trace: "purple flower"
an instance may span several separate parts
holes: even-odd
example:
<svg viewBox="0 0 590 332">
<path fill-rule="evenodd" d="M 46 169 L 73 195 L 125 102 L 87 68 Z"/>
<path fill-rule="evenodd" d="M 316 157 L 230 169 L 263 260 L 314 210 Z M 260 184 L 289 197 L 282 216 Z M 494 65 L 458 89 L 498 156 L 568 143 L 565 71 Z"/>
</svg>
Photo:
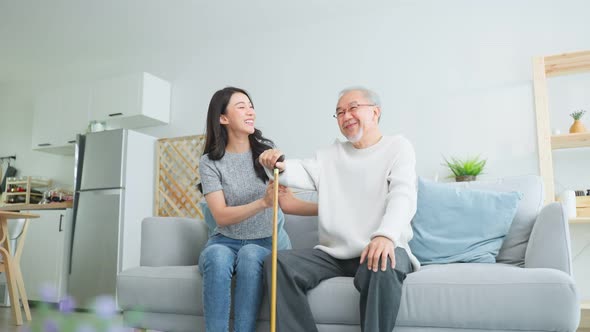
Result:
<svg viewBox="0 0 590 332">
<path fill-rule="evenodd" d="M 56 321 L 50 319 L 46 319 L 43 323 L 43 331 L 46 332 L 59 332 L 58 326 Z"/>
<path fill-rule="evenodd" d="M 103 295 L 96 298 L 95 303 L 94 309 L 96 313 L 100 318 L 105 319 L 110 319 L 115 316 L 117 310 L 116 305 L 114 299 L 110 296 Z"/>
<path fill-rule="evenodd" d="M 47 302 L 52 302 L 57 296 L 57 290 L 50 284 L 44 283 L 40 288 L 40 293 L 42 301 Z"/>
<path fill-rule="evenodd" d="M 74 311 L 76 304 L 74 298 L 70 296 L 67 296 L 64 300 L 60 301 L 59 306 L 59 310 L 64 313 L 70 313 Z"/>
</svg>

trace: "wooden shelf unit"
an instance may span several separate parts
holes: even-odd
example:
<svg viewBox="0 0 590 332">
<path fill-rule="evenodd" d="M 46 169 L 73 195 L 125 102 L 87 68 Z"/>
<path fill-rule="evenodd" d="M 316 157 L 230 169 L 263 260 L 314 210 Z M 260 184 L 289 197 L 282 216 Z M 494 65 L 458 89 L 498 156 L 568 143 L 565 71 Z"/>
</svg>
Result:
<svg viewBox="0 0 590 332">
<path fill-rule="evenodd" d="M 551 135 L 549 111 L 548 107 L 547 78 L 590 71 L 590 51 L 583 51 L 547 56 L 533 57 L 533 80 L 535 103 L 540 174 L 544 182 L 545 194 L 545 204 L 555 201 L 553 158 L 552 154 L 553 150 L 562 149 L 590 147 L 590 133 L 555 135 Z M 590 301 L 581 302 L 581 319 L 579 328 L 590 328 Z M 569 224 L 590 224 L 590 217 L 580 217 L 569 219 Z"/>
<path fill-rule="evenodd" d="M 590 133 L 557 135 L 551 136 L 550 119 L 548 105 L 547 78 L 563 75 L 585 72 L 590 72 L 590 51 L 582 51 L 548 56 L 533 57 L 533 80 L 537 129 L 538 150 L 539 158 L 539 168 L 540 174 L 543 179 L 545 191 L 545 204 L 555 201 L 555 192 L 553 162 L 552 151 L 558 149 L 590 147 Z"/>
<path fill-rule="evenodd" d="M 590 224 L 590 217 L 579 217 L 575 218 L 571 218 L 569 221 L 570 224 Z"/>
<path fill-rule="evenodd" d="M 42 200 L 43 194 L 41 193 L 36 193 L 32 192 L 33 188 L 38 188 L 48 190 L 52 183 L 52 180 L 46 180 L 36 179 L 30 176 L 26 176 L 28 177 L 20 178 L 17 180 L 7 180 L 6 183 L 6 193 L 5 191 L 6 201 L 9 197 L 16 196 L 25 196 L 24 201 L 9 203 L 8 201 L 4 202 L 5 205 L 14 205 L 31 204 L 31 197 L 40 197 Z M 18 186 L 23 187 L 26 191 L 11 192 L 10 190 L 12 186 Z"/>
<path fill-rule="evenodd" d="M 0 206 L 0 211 L 17 211 L 40 210 L 45 210 L 64 209 L 73 208 L 73 201 L 67 201 L 65 202 L 54 202 L 46 204 L 9 204 L 4 206 Z"/>
<path fill-rule="evenodd" d="M 572 52 L 543 57 L 546 77 L 551 77 L 590 71 L 590 51 L 580 51 L 578 52 Z"/>
<path fill-rule="evenodd" d="M 586 329 L 590 328 L 590 301 L 585 301 L 581 303 L 581 316 L 580 323 L 578 331 L 582 331 L 581 329 L 585 329 L 583 331 L 587 331 Z"/>
<path fill-rule="evenodd" d="M 590 133 L 577 133 L 575 134 L 555 135 L 551 137 L 551 146 L 553 150 L 562 149 L 577 148 L 590 147 Z"/>
<path fill-rule="evenodd" d="M 10 192 L 6 193 L 6 196 L 13 196 L 27 194 L 27 192 Z M 31 192 L 30 195 L 33 196 L 43 196 L 43 194 Z"/>
</svg>

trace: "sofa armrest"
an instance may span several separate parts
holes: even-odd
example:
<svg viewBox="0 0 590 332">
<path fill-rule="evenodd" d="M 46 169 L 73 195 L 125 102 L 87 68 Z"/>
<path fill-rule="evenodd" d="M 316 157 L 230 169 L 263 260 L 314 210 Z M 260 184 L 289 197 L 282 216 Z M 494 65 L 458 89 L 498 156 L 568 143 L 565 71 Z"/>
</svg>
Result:
<svg viewBox="0 0 590 332">
<path fill-rule="evenodd" d="M 142 223 L 141 238 L 141 249 L 140 266 L 184 266 L 197 265 L 199 256 L 207 241 L 208 237 L 208 228 L 204 221 L 196 219 L 169 217 L 150 217 L 144 219 Z"/>
<path fill-rule="evenodd" d="M 568 220 L 561 203 L 551 203 L 543 208 L 538 215 L 530 236 L 525 256 L 525 268 L 551 268 L 560 270 L 572 276 L 572 263 L 570 237 Z"/>
</svg>

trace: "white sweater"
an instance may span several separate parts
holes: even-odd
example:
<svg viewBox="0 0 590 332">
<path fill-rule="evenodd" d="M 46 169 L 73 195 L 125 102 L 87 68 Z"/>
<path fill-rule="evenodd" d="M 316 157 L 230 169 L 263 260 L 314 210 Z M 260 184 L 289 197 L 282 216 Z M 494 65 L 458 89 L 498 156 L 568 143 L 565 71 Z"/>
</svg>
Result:
<svg viewBox="0 0 590 332">
<path fill-rule="evenodd" d="M 410 223 L 416 211 L 417 197 L 416 189 L 415 152 L 410 142 L 402 136 L 384 136 L 379 142 L 365 149 L 355 149 L 351 143 L 337 141 L 332 145 L 317 152 L 315 159 L 301 160 L 286 160 L 286 170 L 280 176 L 280 184 L 306 190 L 314 190 L 318 191 L 319 215 L 319 244 L 315 248 L 323 251 L 338 259 L 358 258 L 371 239 L 377 236 L 384 236 L 392 240 L 395 246 L 405 248 L 416 271 L 421 265 L 411 252 L 408 243 L 413 235 Z"/>
</svg>

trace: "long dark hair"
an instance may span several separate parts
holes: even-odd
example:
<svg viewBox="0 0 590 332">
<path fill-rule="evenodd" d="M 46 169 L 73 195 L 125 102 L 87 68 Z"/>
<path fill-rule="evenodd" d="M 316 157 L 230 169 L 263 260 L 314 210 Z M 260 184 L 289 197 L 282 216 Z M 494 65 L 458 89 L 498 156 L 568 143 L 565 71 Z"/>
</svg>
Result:
<svg viewBox="0 0 590 332">
<path fill-rule="evenodd" d="M 228 135 L 226 127 L 220 124 L 220 116 L 226 112 L 231 96 L 236 93 L 241 93 L 247 96 L 251 103 L 253 103 L 248 93 L 242 89 L 234 87 L 227 87 L 217 91 L 212 97 L 209 106 L 207 116 L 206 142 L 203 154 L 208 154 L 209 160 L 219 160 L 224 156 L 226 147 L 228 143 Z M 258 158 L 263 151 L 273 148 L 274 144 L 272 141 L 262 136 L 262 132 L 256 128 L 253 133 L 248 136 L 252 152 L 253 164 L 257 177 L 266 182 L 268 178 L 264 170 L 263 166 L 259 163 Z"/>
</svg>

